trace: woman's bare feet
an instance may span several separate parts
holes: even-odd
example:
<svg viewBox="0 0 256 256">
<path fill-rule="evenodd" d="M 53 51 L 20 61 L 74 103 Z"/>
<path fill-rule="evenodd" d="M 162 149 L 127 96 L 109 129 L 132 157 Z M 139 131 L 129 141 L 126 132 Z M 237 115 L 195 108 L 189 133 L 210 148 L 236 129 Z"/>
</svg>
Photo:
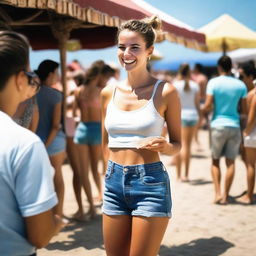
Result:
<svg viewBox="0 0 256 256">
<path fill-rule="evenodd" d="M 96 212 L 94 206 L 91 206 L 88 211 L 85 215 L 86 217 L 90 219 L 94 219 L 96 216 Z"/>
<path fill-rule="evenodd" d="M 216 195 L 214 200 L 213 203 L 216 204 L 220 204 L 222 200 L 222 197 L 220 195 Z"/>
<path fill-rule="evenodd" d="M 188 177 L 182 177 L 181 180 L 183 182 L 189 182 L 190 181 Z"/>
<path fill-rule="evenodd" d="M 86 221 L 86 217 L 84 213 L 80 211 L 78 211 L 72 215 L 71 218 L 72 219 L 76 220 L 77 221 L 82 222 Z"/>
<path fill-rule="evenodd" d="M 243 204 L 252 204 L 253 202 L 252 198 L 249 197 L 248 194 L 245 194 L 243 195 L 238 198 L 237 199 L 236 201 Z"/>
</svg>

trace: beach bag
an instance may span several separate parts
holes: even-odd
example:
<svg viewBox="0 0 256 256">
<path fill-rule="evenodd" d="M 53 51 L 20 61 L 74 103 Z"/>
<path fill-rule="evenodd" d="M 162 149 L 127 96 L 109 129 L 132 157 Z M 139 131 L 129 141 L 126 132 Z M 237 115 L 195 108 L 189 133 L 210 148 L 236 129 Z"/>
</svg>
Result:
<svg viewBox="0 0 256 256">
<path fill-rule="evenodd" d="M 255 126 L 251 133 L 248 135 L 244 137 L 244 147 L 256 148 L 256 126 Z"/>
</svg>

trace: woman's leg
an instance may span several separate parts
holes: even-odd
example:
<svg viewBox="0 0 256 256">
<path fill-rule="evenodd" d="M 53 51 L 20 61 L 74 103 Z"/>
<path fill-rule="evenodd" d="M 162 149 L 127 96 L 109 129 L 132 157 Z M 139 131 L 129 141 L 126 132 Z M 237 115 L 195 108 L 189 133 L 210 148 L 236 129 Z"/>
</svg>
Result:
<svg viewBox="0 0 256 256">
<path fill-rule="evenodd" d="M 128 215 L 121 215 L 111 216 L 103 214 L 103 234 L 106 253 L 107 256 L 129 256 L 130 254 L 131 231 L 132 221 L 132 217 Z M 140 256 L 144 256 L 143 252 Z"/>
<path fill-rule="evenodd" d="M 155 256 L 157 255 L 165 232 L 170 218 L 164 217 L 149 217 L 151 218 L 137 216 L 139 217 L 133 217 L 132 221 L 131 242 L 130 248 L 130 252 L 129 256 Z"/>
<path fill-rule="evenodd" d="M 247 190 L 246 194 L 239 198 L 238 202 L 239 201 L 243 203 L 250 204 L 253 202 L 253 195 L 255 183 L 255 174 L 256 156 L 256 149 L 252 148 L 249 148 L 245 147 L 246 162 L 247 170 Z"/>
<path fill-rule="evenodd" d="M 79 168 L 80 179 L 84 190 L 88 200 L 90 207 L 88 213 L 92 218 L 95 214 L 95 210 L 94 206 L 93 201 L 91 186 L 89 179 L 89 167 L 88 169 L 89 161 L 89 149 L 87 145 L 77 144 L 78 149 L 79 163 Z"/>
<path fill-rule="evenodd" d="M 248 148 L 246 149 L 247 165 L 247 183 L 248 185 L 247 194 L 250 201 L 247 203 L 252 203 L 253 199 L 253 195 L 255 182 L 255 174 L 256 156 L 256 149 L 252 148 Z"/>
<path fill-rule="evenodd" d="M 55 189 L 57 194 L 58 200 L 58 204 L 54 207 L 54 211 L 56 215 L 57 214 L 62 217 L 63 216 L 63 212 L 64 194 L 64 182 L 62 172 L 62 165 L 65 159 L 66 155 L 65 151 L 60 153 L 56 154 L 49 157 L 50 159 L 50 161 L 55 170 L 54 181 Z"/>
<path fill-rule="evenodd" d="M 195 126 L 183 126 L 182 129 L 182 139 L 183 137 L 182 144 L 183 149 L 182 151 L 183 155 L 182 156 L 182 161 L 184 162 L 185 166 L 185 176 L 184 181 L 188 181 L 189 179 L 189 170 L 191 154 L 191 145 L 194 134 L 195 128 Z"/>
<path fill-rule="evenodd" d="M 173 158 L 174 162 L 175 162 L 176 170 L 177 177 L 177 181 L 181 181 L 181 153 L 176 154 Z"/>
<path fill-rule="evenodd" d="M 98 164 L 101 154 L 101 145 L 93 145 L 89 146 L 89 151 L 91 167 L 92 172 L 94 181 L 97 187 L 99 195 L 98 196 L 98 200 L 101 201 L 102 201 L 102 188 L 101 177 L 98 170 Z"/>
<path fill-rule="evenodd" d="M 78 150 L 77 146 L 73 141 L 73 137 L 67 137 L 67 154 L 69 161 L 71 167 L 73 172 L 73 188 L 78 206 L 78 210 L 76 214 L 74 215 L 82 216 L 83 214 L 83 210 L 81 192 L 81 183 L 79 173 L 79 161 Z"/>
</svg>

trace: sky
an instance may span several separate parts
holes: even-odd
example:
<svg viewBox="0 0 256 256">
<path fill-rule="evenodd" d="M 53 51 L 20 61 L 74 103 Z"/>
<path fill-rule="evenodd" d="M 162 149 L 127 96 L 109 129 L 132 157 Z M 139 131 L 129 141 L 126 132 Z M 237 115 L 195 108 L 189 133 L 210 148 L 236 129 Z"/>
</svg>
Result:
<svg viewBox="0 0 256 256">
<path fill-rule="evenodd" d="M 256 21 L 255 16 L 256 4 L 256 0 L 179 0 L 143 0 L 146 2 L 194 28 L 197 29 L 210 22 L 223 14 L 228 14 L 251 29 L 256 31 Z M 206 58 L 216 58 L 222 55 L 219 53 L 204 53 L 191 49 L 186 48 L 183 46 L 166 41 L 161 43 L 155 44 L 156 49 L 160 51 L 165 61 L 170 61 L 187 58 L 197 58 L 201 59 Z M 117 50 L 116 46 L 99 50 L 82 50 L 74 52 L 68 52 L 67 57 L 67 63 L 71 62 L 74 59 L 78 59 L 86 68 L 94 61 L 99 59 L 99 55 L 104 61 L 118 63 L 116 55 Z M 59 62 L 59 54 L 57 50 L 45 51 L 32 51 L 30 56 L 31 58 L 31 68 L 35 70 L 42 60 L 48 58 Z"/>
</svg>

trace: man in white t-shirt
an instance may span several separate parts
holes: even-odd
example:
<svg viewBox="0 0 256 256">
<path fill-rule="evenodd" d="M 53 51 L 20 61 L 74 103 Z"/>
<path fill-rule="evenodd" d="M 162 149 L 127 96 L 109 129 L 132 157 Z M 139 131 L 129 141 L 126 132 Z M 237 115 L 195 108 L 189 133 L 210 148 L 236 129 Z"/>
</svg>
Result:
<svg viewBox="0 0 256 256">
<path fill-rule="evenodd" d="M 29 71 L 29 46 L 26 38 L 17 33 L 3 30 L 0 34 L 0 193 L 1 197 L 0 210 L 0 255 L 17 256 L 25 256 L 36 255 L 36 248 L 40 248 L 47 245 L 49 241 L 64 225 L 60 217 L 53 214 L 52 209 L 57 203 L 57 199 L 53 184 L 53 171 L 43 144 L 39 138 L 29 130 L 22 127 L 15 123 L 11 118 L 15 112 L 19 103 L 33 96 L 39 88 L 35 74 Z"/>
</svg>

